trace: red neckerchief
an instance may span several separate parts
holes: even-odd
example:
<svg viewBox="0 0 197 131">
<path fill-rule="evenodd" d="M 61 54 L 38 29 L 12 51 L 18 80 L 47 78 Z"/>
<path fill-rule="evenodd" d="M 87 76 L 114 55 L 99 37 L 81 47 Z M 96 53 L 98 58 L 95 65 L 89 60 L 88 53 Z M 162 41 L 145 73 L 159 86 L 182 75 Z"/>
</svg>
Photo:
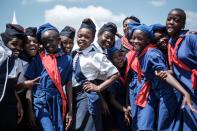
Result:
<svg viewBox="0 0 197 131">
<path fill-rule="evenodd" d="M 128 39 L 124 36 L 121 38 L 121 42 L 124 47 L 129 50 L 133 50 L 133 46 L 129 43 Z"/>
<path fill-rule="evenodd" d="M 145 107 L 147 103 L 148 98 L 151 87 L 151 83 L 148 81 L 146 81 L 140 91 L 136 98 L 135 103 L 137 105 L 141 107 Z M 141 84 L 141 79 L 144 74 L 143 73 L 141 70 L 140 62 L 138 58 L 136 56 L 132 64 L 131 68 L 135 71 L 137 71 L 138 80 Z M 152 44 L 149 44 L 146 48 L 145 47 L 141 53 L 140 52 L 139 58 L 143 56 L 149 49 L 156 48 L 156 46 Z"/>
<path fill-rule="evenodd" d="M 176 52 L 178 48 L 182 42 L 185 36 L 181 37 L 179 37 L 175 44 L 174 49 L 169 42 L 168 47 L 168 58 L 169 64 L 171 67 L 173 63 L 175 64 L 182 69 L 187 70 L 185 71 L 191 72 L 192 86 L 193 89 L 196 89 L 197 87 L 197 70 L 195 69 L 191 69 L 185 64 L 180 60 L 178 59 L 177 54 Z"/>
<path fill-rule="evenodd" d="M 66 95 L 64 93 L 61 82 L 61 78 L 60 73 L 58 69 L 56 57 L 57 57 L 57 54 L 50 54 L 46 55 L 44 51 L 39 54 L 42 61 L 42 63 L 46 70 L 49 76 L 57 88 L 59 92 L 62 99 L 62 110 L 63 108 L 62 112 L 63 111 L 62 115 L 63 119 L 64 120 L 66 113 Z"/>
</svg>

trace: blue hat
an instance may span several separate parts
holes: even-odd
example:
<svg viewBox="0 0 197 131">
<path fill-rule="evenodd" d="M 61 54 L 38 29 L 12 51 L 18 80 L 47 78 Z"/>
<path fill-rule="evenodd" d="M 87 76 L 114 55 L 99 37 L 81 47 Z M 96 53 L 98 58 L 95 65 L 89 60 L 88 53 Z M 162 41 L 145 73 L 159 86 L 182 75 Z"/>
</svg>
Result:
<svg viewBox="0 0 197 131">
<path fill-rule="evenodd" d="M 148 38 L 152 40 L 153 38 L 153 32 L 152 32 L 150 27 L 144 24 L 142 24 L 133 28 L 135 29 L 133 30 L 140 30 L 147 34 Z"/>
<path fill-rule="evenodd" d="M 121 49 L 116 48 L 118 47 L 114 47 L 107 49 L 107 54 L 110 61 L 113 61 L 113 57 L 114 53 L 119 52 L 125 52 Z"/>
<path fill-rule="evenodd" d="M 49 23 L 46 23 L 42 25 L 38 28 L 37 35 L 38 40 L 40 40 L 41 39 L 41 35 L 45 32 L 49 30 L 53 30 L 59 33 L 58 29 Z"/>
<path fill-rule="evenodd" d="M 150 27 L 153 32 L 153 33 L 157 31 L 161 31 L 165 33 L 167 33 L 166 26 L 159 24 L 153 24 L 151 25 L 150 26 Z"/>
<path fill-rule="evenodd" d="M 141 24 L 136 22 L 130 22 L 132 23 L 128 23 L 128 29 L 129 27 L 128 34 L 128 39 L 130 40 L 132 37 L 133 33 L 135 29 L 135 27 L 139 26 Z"/>
</svg>

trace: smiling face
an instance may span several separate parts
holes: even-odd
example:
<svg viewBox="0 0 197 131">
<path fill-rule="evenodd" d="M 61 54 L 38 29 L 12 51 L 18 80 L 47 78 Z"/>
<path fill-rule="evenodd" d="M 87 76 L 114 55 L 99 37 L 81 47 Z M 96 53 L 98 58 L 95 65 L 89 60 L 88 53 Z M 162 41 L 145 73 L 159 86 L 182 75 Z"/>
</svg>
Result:
<svg viewBox="0 0 197 131">
<path fill-rule="evenodd" d="M 19 54 L 22 50 L 23 44 L 23 40 L 22 40 L 18 38 L 13 38 L 9 41 L 8 42 L 6 45 L 10 50 L 12 50 L 13 55 L 17 57 L 18 57 Z"/>
<path fill-rule="evenodd" d="M 107 49 L 112 47 L 115 41 L 115 35 L 110 32 L 106 31 L 103 32 L 103 33 L 98 36 L 98 43 L 102 48 L 103 49 Z"/>
<path fill-rule="evenodd" d="M 56 31 L 52 30 L 48 30 L 46 31 L 42 34 L 41 39 L 43 46 L 46 50 L 47 52 L 52 54 L 56 53 L 58 49 L 58 45 L 60 41 L 60 39 L 59 35 Z"/>
<path fill-rule="evenodd" d="M 141 53 L 141 52 L 146 46 L 150 41 L 146 33 L 140 30 L 135 30 L 133 33 L 132 38 L 130 42 L 131 42 L 133 46 L 135 51 L 136 51 L 137 54 Z"/>
<path fill-rule="evenodd" d="M 169 39 L 168 35 L 164 33 L 161 31 L 156 31 L 154 34 L 154 38 L 157 46 L 162 50 L 167 50 L 168 41 Z"/>
<path fill-rule="evenodd" d="M 72 51 L 74 45 L 73 40 L 65 36 L 60 36 L 61 40 L 61 46 L 64 52 L 69 53 Z"/>
<path fill-rule="evenodd" d="M 118 68 L 122 68 L 124 65 L 124 61 L 125 57 L 123 52 L 119 51 L 117 51 L 113 54 L 112 61 L 113 59 L 113 64 Z"/>
<path fill-rule="evenodd" d="M 178 11 L 176 10 L 172 10 L 168 15 L 166 22 L 166 26 L 168 34 L 172 37 L 176 37 L 179 33 L 181 30 L 182 29 L 184 28 L 185 24 L 185 16 L 184 12 Z"/>
<path fill-rule="evenodd" d="M 27 41 L 25 45 L 24 49 L 29 55 L 33 57 L 34 56 L 37 54 L 39 45 L 37 40 L 36 37 L 28 36 L 27 37 Z"/>
<path fill-rule="evenodd" d="M 92 33 L 89 29 L 83 28 L 82 28 L 78 31 L 77 36 L 77 43 L 81 51 L 82 50 L 83 50 L 89 47 L 92 42 L 93 42 L 94 38 Z"/>
</svg>

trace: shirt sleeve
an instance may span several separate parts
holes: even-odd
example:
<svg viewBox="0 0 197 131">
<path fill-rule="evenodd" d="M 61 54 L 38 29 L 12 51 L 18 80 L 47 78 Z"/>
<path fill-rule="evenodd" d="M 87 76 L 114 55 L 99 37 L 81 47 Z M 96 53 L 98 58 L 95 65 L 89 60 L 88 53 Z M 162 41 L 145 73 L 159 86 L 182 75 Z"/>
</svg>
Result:
<svg viewBox="0 0 197 131">
<path fill-rule="evenodd" d="M 162 53 L 158 49 L 156 50 L 152 50 L 149 55 L 148 58 L 148 68 L 145 69 L 152 71 L 150 72 L 154 74 L 155 71 L 162 70 L 162 71 L 167 70 L 167 66 L 166 61 Z"/>
<path fill-rule="evenodd" d="M 197 35 L 196 34 L 192 34 L 190 35 L 189 36 L 189 41 L 186 43 L 189 43 L 190 48 L 194 55 L 194 57 L 197 61 L 196 57 L 197 59 Z"/>
<path fill-rule="evenodd" d="M 118 71 L 116 67 L 109 61 L 105 55 L 99 53 L 99 55 L 98 53 L 95 60 L 98 61 L 97 64 L 98 62 L 97 66 L 99 70 L 99 75 L 100 75 L 99 77 L 103 76 L 102 77 L 102 78 L 100 79 L 105 80 L 109 77 L 117 73 L 118 73 Z"/>
</svg>

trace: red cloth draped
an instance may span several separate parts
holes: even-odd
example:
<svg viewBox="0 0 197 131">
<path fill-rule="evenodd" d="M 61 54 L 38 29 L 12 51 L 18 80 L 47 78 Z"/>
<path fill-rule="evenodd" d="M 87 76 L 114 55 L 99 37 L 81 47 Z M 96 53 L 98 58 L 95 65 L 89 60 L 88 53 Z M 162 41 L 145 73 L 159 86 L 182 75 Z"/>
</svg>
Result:
<svg viewBox="0 0 197 131">
<path fill-rule="evenodd" d="M 143 72 L 142 72 L 139 59 L 136 57 L 136 53 L 134 51 L 130 51 L 129 53 L 128 51 L 127 58 L 128 61 L 126 71 L 127 75 L 124 76 L 128 76 L 128 70 L 131 68 L 136 72 L 138 77 L 138 81 L 141 83 L 142 76 L 144 76 Z M 151 86 L 151 85 L 149 81 L 146 81 L 140 91 L 137 97 L 136 98 L 135 102 L 136 104 L 137 105 L 141 107 L 145 107 L 148 99 L 149 93 Z M 141 53 L 139 56 L 140 57 L 142 57 L 149 49 L 157 47 L 155 45 L 151 44 L 149 44 Z"/>
<path fill-rule="evenodd" d="M 49 54 L 47 55 L 43 52 L 41 52 L 40 55 L 40 57 L 42 61 L 43 65 L 45 68 L 49 76 L 57 88 L 59 92 L 62 99 L 62 113 L 63 111 L 62 115 L 63 119 L 64 120 L 66 113 L 66 95 L 64 94 L 61 82 L 61 78 L 60 73 L 58 69 L 57 63 L 56 56 L 55 54 Z"/>
<path fill-rule="evenodd" d="M 173 62 L 175 64 L 182 69 L 187 70 L 185 71 L 191 72 L 192 86 L 193 89 L 196 89 L 197 87 L 197 70 L 195 69 L 191 69 L 185 64 L 180 60 L 178 58 L 176 54 L 176 51 L 178 47 L 182 42 L 184 38 L 184 36 L 179 38 L 178 39 L 175 44 L 174 48 L 170 45 L 172 44 L 168 44 L 168 60 L 171 67 Z"/>
<path fill-rule="evenodd" d="M 129 43 L 128 39 L 124 36 L 121 38 L 121 42 L 124 47 L 129 50 L 133 50 L 133 46 Z"/>
</svg>

